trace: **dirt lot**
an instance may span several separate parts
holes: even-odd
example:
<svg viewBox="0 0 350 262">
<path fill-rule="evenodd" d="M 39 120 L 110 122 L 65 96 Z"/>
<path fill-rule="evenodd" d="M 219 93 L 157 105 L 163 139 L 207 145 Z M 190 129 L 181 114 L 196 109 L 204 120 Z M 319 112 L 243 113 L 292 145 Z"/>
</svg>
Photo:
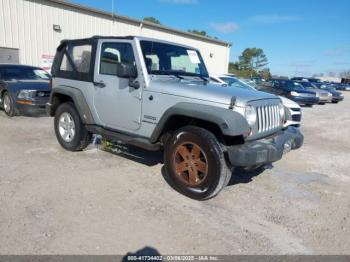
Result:
<svg viewBox="0 0 350 262">
<path fill-rule="evenodd" d="M 184 197 L 170 188 L 161 174 L 160 155 L 155 155 L 132 149 L 133 155 L 107 153 L 92 147 L 82 153 L 71 153 L 63 150 L 57 143 L 53 129 L 53 119 L 45 117 L 39 118 L 18 117 L 9 119 L 0 111 L 0 254 L 124 254 L 149 246 L 164 254 L 350 254 L 350 93 L 346 93 L 345 102 L 338 105 L 330 104 L 304 109 L 302 130 L 305 136 L 305 143 L 302 149 L 289 153 L 271 169 L 260 173 L 235 173 L 233 182 L 217 198 L 204 202 L 197 202 Z"/>
</svg>

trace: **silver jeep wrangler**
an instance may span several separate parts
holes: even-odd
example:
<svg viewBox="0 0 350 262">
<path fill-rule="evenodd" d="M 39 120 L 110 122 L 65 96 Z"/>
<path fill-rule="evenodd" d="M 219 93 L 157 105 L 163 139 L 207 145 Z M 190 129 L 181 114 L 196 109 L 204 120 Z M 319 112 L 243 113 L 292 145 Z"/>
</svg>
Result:
<svg viewBox="0 0 350 262">
<path fill-rule="evenodd" d="M 71 151 L 83 150 L 91 141 L 91 134 L 99 134 L 108 139 L 140 147 L 151 151 L 164 150 L 164 166 L 169 181 L 173 187 L 186 196 L 200 200 L 208 199 L 218 194 L 222 188 L 228 184 L 234 167 L 254 168 L 279 160 L 286 151 L 299 148 L 303 142 L 303 135 L 295 128 L 282 129 L 285 118 L 284 108 L 279 98 L 263 92 L 231 88 L 210 83 L 206 67 L 198 50 L 191 47 L 158 40 L 140 37 L 103 37 L 97 36 L 88 39 L 64 40 L 57 49 L 52 71 L 53 79 L 50 101 L 47 105 L 48 114 L 55 117 L 54 126 L 57 138 L 62 147 Z"/>
</svg>

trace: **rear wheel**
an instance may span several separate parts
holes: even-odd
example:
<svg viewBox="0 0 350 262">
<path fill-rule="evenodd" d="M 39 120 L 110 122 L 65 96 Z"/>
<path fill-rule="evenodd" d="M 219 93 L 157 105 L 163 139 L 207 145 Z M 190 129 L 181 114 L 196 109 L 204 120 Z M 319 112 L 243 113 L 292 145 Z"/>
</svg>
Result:
<svg viewBox="0 0 350 262">
<path fill-rule="evenodd" d="M 199 200 L 205 200 L 216 196 L 226 184 L 231 175 L 231 170 L 227 167 L 222 147 L 214 135 L 205 129 L 192 126 L 187 126 L 176 131 L 166 144 L 164 156 L 165 164 L 165 168 L 171 184 L 179 192 L 191 198 Z"/>
<path fill-rule="evenodd" d="M 6 90 L 2 98 L 2 106 L 4 110 L 7 115 L 7 116 L 11 117 L 15 116 L 15 110 L 13 101 L 10 95 Z"/>
<path fill-rule="evenodd" d="M 64 103 L 59 106 L 56 111 L 55 115 L 54 124 L 55 132 L 57 139 L 62 147 L 70 151 L 80 151 L 84 149 L 88 146 L 91 141 L 91 134 L 87 131 L 85 127 L 81 121 L 80 117 L 73 103 Z"/>
</svg>

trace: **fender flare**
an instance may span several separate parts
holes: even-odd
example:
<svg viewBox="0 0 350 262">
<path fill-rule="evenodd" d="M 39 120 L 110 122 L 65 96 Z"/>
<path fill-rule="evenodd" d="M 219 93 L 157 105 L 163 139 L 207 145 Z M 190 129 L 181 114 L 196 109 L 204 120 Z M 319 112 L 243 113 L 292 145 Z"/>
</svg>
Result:
<svg viewBox="0 0 350 262">
<path fill-rule="evenodd" d="M 55 104 L 55 97 L 58 95 L 63 95 L 69 97 L 73 100 L 75 106 L 79 114 L 81 119 L 84 124 L 94 124 L 95 122 L 87 102 L 86 101 L 84 94 L 78 89 L 72 87 L 64 86 L 58 86 L 60 87 L 55 87 L 52 91 L 50 97 L 50 101 L 48 105 L 48 112 L 50 116 L 54 116 L 56 110 L 58 106 L 58 105 Z"/>
<path fill-rule="evenodd" d="M 246 135 L 250 132 L 250 127 L 245 118 L 239 113 L 229 109 L 212 106 L 208 105 L 198 104 L 193 103 L 181 102 L 166 110 L 162 117 L 158 122 L 156 127 L 151 136 L 150 140 L 152 143 L 157 142 L 162 132 L 166 126 L 167 122 L 171 117 L 176 116 L 184 116 L 206 121 L 210 122 L 218 126 L 223 134 L 229 136 L 235 136 Z"/>
</svg>

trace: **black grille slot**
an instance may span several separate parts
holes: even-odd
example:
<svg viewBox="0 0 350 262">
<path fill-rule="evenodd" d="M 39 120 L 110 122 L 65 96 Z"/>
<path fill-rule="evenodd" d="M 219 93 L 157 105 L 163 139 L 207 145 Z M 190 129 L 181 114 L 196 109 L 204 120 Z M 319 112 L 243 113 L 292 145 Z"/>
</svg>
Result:
<svg viewBox="0 0 350 262">
<path fill-rule="evenodd" d="M 49 97 L 50 96 L 50 92 L 48 91 L 37 91 L 36 93 L 36 97 L 42 98 L 43 97 Z"/>
<path fill-rule="evenodd" d="M 292 115 L 292 120 L 295 121 L 301 121 L 301 115 Z"/>
</svg>

